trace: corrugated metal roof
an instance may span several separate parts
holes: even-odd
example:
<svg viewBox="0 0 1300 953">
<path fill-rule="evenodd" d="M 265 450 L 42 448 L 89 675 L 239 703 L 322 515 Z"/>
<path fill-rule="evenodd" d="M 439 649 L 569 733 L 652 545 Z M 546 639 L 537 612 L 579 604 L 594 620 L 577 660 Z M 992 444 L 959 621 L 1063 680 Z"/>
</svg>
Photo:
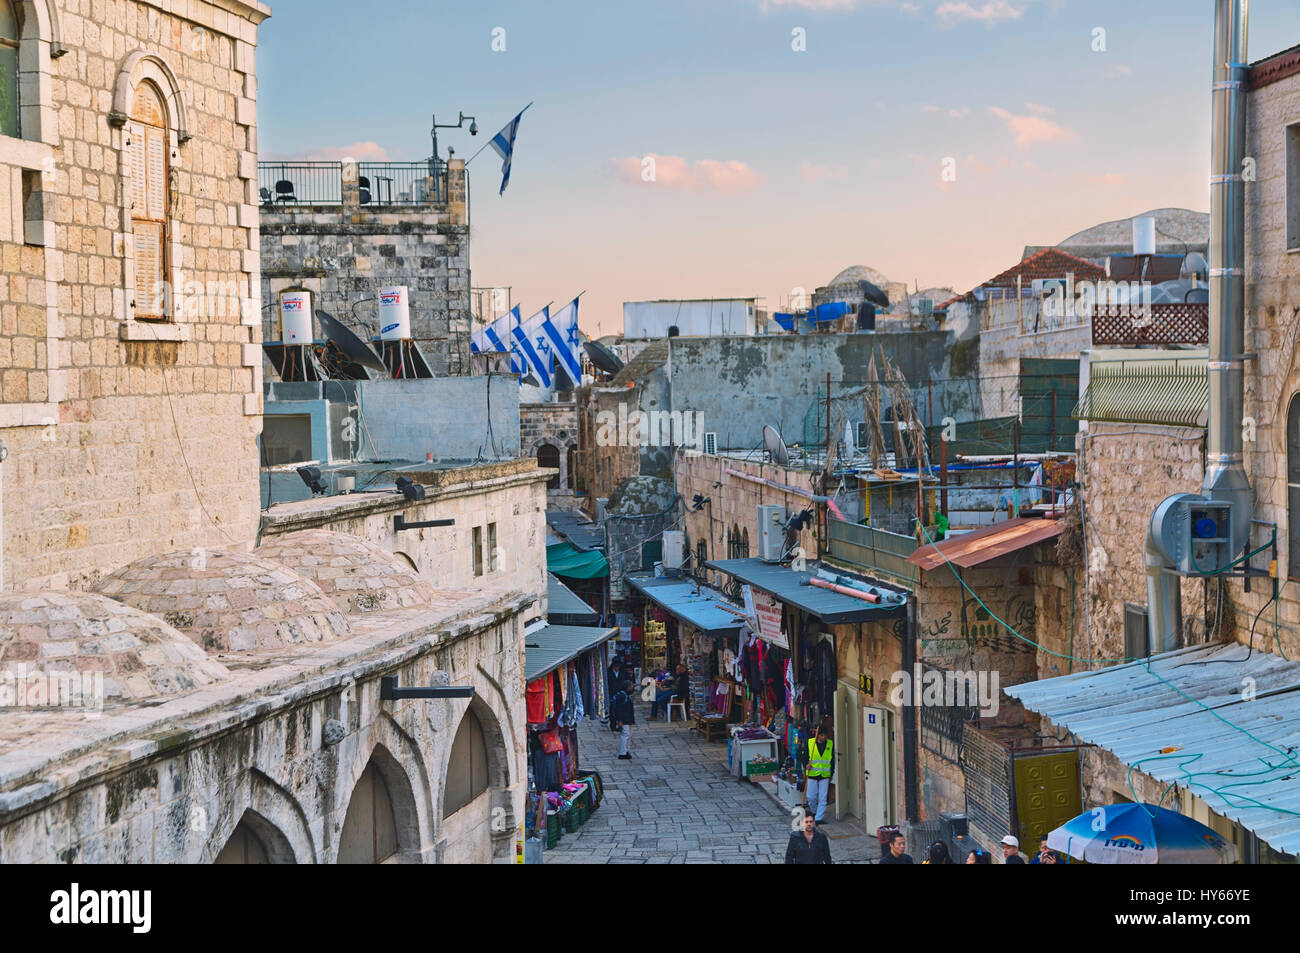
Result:
<svg viewBox="0 0 1300 953">
<path fill-rule="evenodd" d="M 807 584 L 816 572 L 801 572 L 776 564 L 767 563 L 755 558 L 708 561 L 706 567 L 722 572 L 771 594 L 780 601 L 798 608 L 830 624 L 881 620 L 905 614 L 905 605 L 882 605 Z M 902 591 L 893 586 L 883 586 L 890 591 Z"/>
<path fill-rule="evenodd" d="M 547 573 L 548 617 L 554 618 L 556 622 L 580 625 L 596 625 L 600 619 L 600 614 L 574 593 L 552 574 Z"/>
<path fill-rule="evenodd" d="M 735 632 L 744 624 L 743 619 L 735 614 L 739 610 L 736 606 L 729 610 L 721 607 L 732 605 L 723 595 L 707 587 L 697 587 L 693 581 L 681 578 L 642 576 L 627 576 L 627 581 L 632 587 L 675 617 L 707 634 L 721 634 Z"/>
<path fill-rule="evenodd" d="M 604 532 L 600 525 L 589 520 L 584 514 L 566 510 L 547 510 L 546 521 L 549 527 L 580 551 L 603 550 L 605 546 Z"/>
<path fill-rule="evenodd" d="M 1173 783 L 1203 799 L 1211 809 L 1243 825 L 1277 850 L 1300 855 L 1300 664 L 1237 643 L 1196 646 L 1153 657 L 1148 663 L 1137 662 L 1004 688 L 1005 693 L 1082 740 L 1109 750 L 1121 761 L 1158 780 Z M 1162 755 L 1160 749 L 1178 746 L 1176 753 Z"/>
<path fill-rule="evenodd" d="M 1058 520 L 1030 518 L 1017 518 L 922 546 L 908 557 L 908 561 L 927 571 L 945 565 L 945 560 L 963 568 L 970 568 L 1060 535 L 1062 528 Z"/>
<path fill-rule="evenodd" d="M 548 625 L 525 636 L 526 653 L 525 668 L 525 679 L 530 682 L 552 671 L 605 641 L 618 635 L 620 630 L 616 627 L 608 628 L 559 625 Z"/>
<path fill-rule="evenodd" d="M 1145 359 L 1097 360 L 1090 364 L 1088 387 L 1072 413 L 1075 418 L 1100 422 L 1145 423 L 1193 427 L 1205 427 L 1207 418 L 1208 384 L 1205 352 L 1190 352 L 1188 357 Z"/>
</svg>

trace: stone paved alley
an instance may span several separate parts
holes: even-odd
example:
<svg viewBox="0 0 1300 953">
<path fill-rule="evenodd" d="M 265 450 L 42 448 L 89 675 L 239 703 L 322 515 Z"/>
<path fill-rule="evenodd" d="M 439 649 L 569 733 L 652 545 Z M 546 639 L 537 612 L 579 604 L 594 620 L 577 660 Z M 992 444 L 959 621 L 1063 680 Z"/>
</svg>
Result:
<svg viewBox="0 0 1300 953">
<path fill-rule="evenodd" d="M 574 834 L 566 834 L 555 848 L 544 853 L 543 863 L 782 863 L 793 818 L 777 801 L 754 784 L 734 778 L 727 771 L 725 742 L 706 743 L 691 731 L 690 723 L 647 722 L 649 704 L 638 703 L 629 762 L 617 760 L 618 737 L 598 722 L 586 719 L 579 728 L 579 757 L 584 768 L 599 772 L 605 785 L 604 801 L 587 823 Z M 879 855 L 875 840 L 846 823 L 829 822 L 822 828 L 830 839 L 833 862 L 867 862 Z"/>
</svg>

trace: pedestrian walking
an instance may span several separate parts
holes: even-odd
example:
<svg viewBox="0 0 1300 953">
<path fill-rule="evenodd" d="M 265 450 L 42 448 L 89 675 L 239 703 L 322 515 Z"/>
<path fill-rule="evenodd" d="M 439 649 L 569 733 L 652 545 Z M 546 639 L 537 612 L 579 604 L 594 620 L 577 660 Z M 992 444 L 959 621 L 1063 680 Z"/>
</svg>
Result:
<svg viewBox="0 0 1300 953">
<path fill-rule="evenodd" d="M 622 688 L 613 698 L 611 708 L 611 730 L 620 733 L 620 750 L 618 758 L 622 760 L 631 759 L 630 748 L 631 727 L 635 722 L 635 716 L 632 698 L 633 682 L 629 679 L 625 679 Z"/>
<path fill-rule="evenodd" d="M 914 864 L 914 859 L 906 852 L 906 841 L 904 836 L 900 831 L 895 831 L 890 836 L 887 851 L 880 861 L 881 864 Z"/>
<path fill-rule="evenodd" d="M 623 663 L 621 658 L 616 656 L 610 664 L 607 674 L 607 679 L 608 693 L 611 698 L 621 689 L 626 676 L 623 670 Z"/>
<path fill-rule="evenodd" d="M 823 824 L 833 769 L 833 743 L 828 737 L 825 725 L 819 725 L 814 738 L 809 739 L 806 775 L 806 799 L 808 803 L 808 811 L 814 816 L 816 824 Z"/>
<path fill-rule="evenodd" d="M 787 846 L 785 860 L 785 864 L 832 864 L 828 837 L 817 829 L 815 820 L 811 814 L 805 814 L 802 823 L 802 829 L 791 833 Z"/>
<path fill-rule="evenodd" d="M 991 857 L 989 853 L 979 848 L 975 848 L 969 853 L 965 862 L 967 864 L 982 865 L 991 865 Z"/>
<path fill-rule="evenodd" d="M 922 864 L 950 864 L 952 863 L 946 843 L 940 841 L 936 841 L 929 847 L 927 859 L 922 862 Z"/>
<path fill-rule="evenodd" d="M 1004 860 L 1004 864 L 1025 864 L 1025 859 L 1019 854 L 1019 840 L 1013 835 L 1007 835 L 1002 839 L 1001 844 Z"/>
</svg>

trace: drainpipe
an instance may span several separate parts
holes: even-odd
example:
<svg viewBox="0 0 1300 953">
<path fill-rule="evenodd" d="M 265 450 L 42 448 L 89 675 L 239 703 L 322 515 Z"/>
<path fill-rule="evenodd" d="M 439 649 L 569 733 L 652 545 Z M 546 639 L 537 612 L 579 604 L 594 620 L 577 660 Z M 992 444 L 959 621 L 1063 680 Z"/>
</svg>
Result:
<svg viewBox="0 0 1300 953">
<path fill-rule="evenodd" d="M 1232 553 L 1242 553 L 1248 543 L 1251 519 L 1251 488 L 1244 468 L 1242 426 L 1244 406 L 1245 313 L 1244 262 L 1244 185 L 1242 173 L 1246 150 L 1246 104 L 1248 0 L 1217 0 L 1214 63 L 1209 294 L 1209 409 L 1206 472 L 1202 488 L 1203 496 L 1232 504 Z"/>
<path fill-rule="evenodd" d="M 1242 174 L 1246 149 L 1246 93 L 1248 10 L 1249 0 L 1216 0 L 1212 101 L 1212 152 L 1209 296 L 1208 419 L 1205 474 L 1200 498 L 1176 495 L 1163 501 L 1150 518 L 1145 549 L 1148 596 L 1149 648 L 1152 653 L 1178 648 L 1181 643 L 1178 619 L 1181 580 L 1167 542 L 1169 534 L 1187 532 L 1175 525 L 1180 496 L 1190 502 L 1207 499 L 1230 505 L 1229 555 L 1246 552 L 1252 517 L 1251 489 L 1244 467 L 1242 425 L 1244 409 L 1245 312 L 1244 303 L 1244 185 Z"/>
<path fill-rule="evenodd" d="M 918 787 L 918 770 L 919 758 L 917 720 L 919 716 L 916 703 L 919 693 L 914 685 L 902 710 L 905 816 L 909 823 L 919 822 Z M 902 655 L 902 669 L 910 679 L 919 668 L 917 656 L 917 601 L 914 595 L 907 600 L 906 628 L 903 636 Z"/>
</svg>

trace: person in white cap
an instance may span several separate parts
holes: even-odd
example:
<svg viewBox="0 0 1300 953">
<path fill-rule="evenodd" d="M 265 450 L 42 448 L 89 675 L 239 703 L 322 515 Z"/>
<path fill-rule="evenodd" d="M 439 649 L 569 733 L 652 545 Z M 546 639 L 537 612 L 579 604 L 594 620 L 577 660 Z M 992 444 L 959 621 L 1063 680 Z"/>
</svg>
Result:
<svg viewBox="0 0 1300 953">
<path fill-rule="evenodd" d="M 1019 843 L 1018 838 L 1012 835 L 1007 835 L 1001 841 L 1002 851 L 1004 859 L 1004 864 L 1024 864 L 1026 860 L 1019 854 Z"/>
</svg>

